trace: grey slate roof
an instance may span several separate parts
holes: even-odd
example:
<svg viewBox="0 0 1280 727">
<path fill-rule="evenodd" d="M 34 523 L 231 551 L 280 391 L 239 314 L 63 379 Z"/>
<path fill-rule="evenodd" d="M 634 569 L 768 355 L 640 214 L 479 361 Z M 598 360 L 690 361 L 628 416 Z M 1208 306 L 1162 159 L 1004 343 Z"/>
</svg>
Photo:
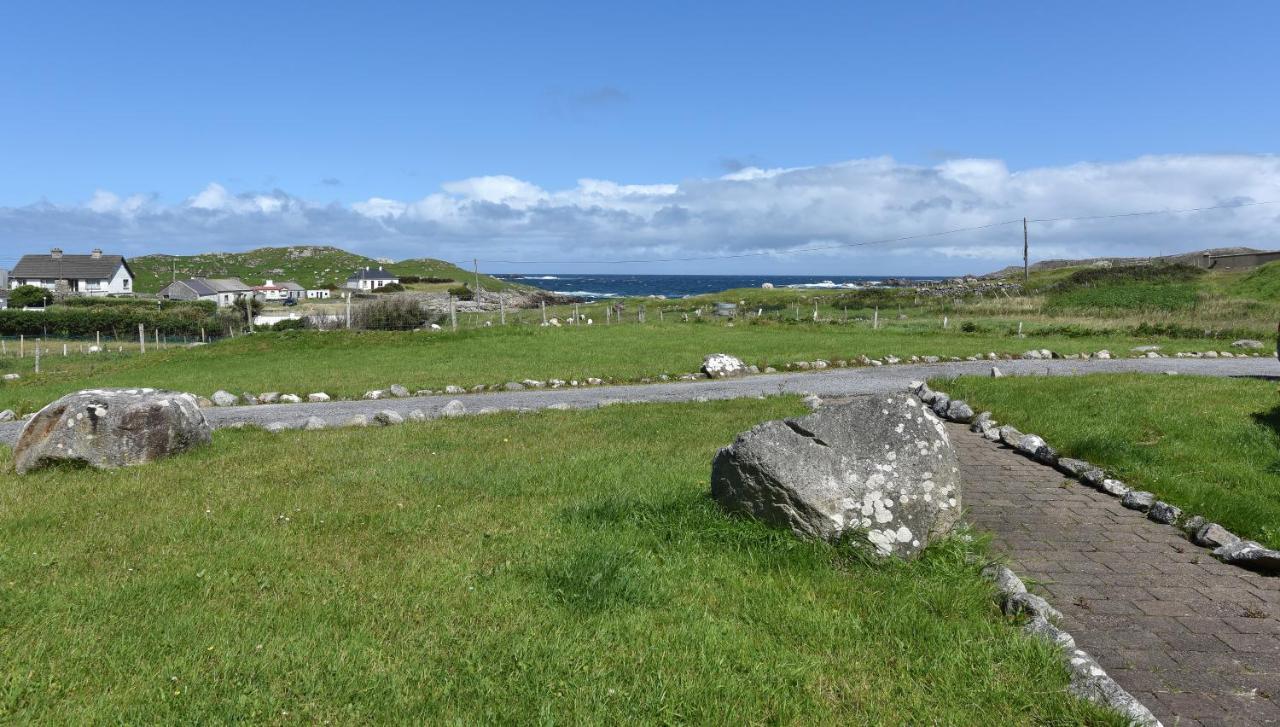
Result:
<svg viewBox="0 0 1280 727">
<path fill-rule="evenodd" d="M 50 255 L 24 255 L 10 274 L 10 278 L 25 279 L 111 279 L 122 264 L 133 278 L 133 274 L 124 257 L 119 255 L 103 255 L 97 259 L 91 255 L 63 254 L 59 260 Z"/>
<path fill-rule="evenodd" d="M 198 296 L 212 296 L 221 293 L 244 293 L 252 291 L 252 287 L 237 279 L 232 278 L 227 279 L 191 278 L 170 285 L 184 285 Z"/>
<path fill-rule="evenodd" d="M 291 281 L 285 281 L 276 284 L 281 288 L 292 291 L 305 291 L 306 289 L 298 283 Z"/>
<path fill-rule="evenodd" d="M 362 267 L 347 279 L 351 281 L 364 279 L 368 280 L 391 279 L 398 279 L 399 276 L 390 272 L 380 266 L 375 268 L 368 268 Z"/>
</svg>

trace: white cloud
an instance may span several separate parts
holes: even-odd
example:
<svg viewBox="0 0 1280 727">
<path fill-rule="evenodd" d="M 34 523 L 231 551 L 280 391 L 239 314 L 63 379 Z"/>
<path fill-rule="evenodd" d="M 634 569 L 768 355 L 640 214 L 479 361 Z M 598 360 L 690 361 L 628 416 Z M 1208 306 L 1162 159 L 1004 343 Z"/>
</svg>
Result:
<svg viewBox="0 0 1280 727">
<path fill-rule="evenodd" d="M 997 159 L 952 159 L 933 166 L 905 165 L 883 156 L 812 167 L 765 169 L 749 167 L 715 178 L 688 179 L 675 183 L 635 185 L 585 178 L 572 187 L 553 191 L 511 176 L 481 176 L 448 183 L 416 201 L 374 197 L 348 205 L 316 204 L 280 191 L 235 193 L 214 182 L 180 204 L 165 204 L 138 194 L 126 198 L 101 190 L 83 204 L 0 207 L 0 245 L 35 250 L 56 242 L 66 248 L 111 245 L 131 255 L 151 251 L 188 252 L 276 244 L 334 244 L 369 253 L 454 259 L 593 260 L 713 256 L 763 252 L 771 255 L 728 263 L 706 262 L 625 269 L 681 272 L 735 270 L 946 274 L 989 269 L 1018 260 L 1022 251 L 1020 224 L 879 246 L 854 247 L 790 256 L 784 251 L 917 235 L 1017 219 L 1116 214 L 1137 210 L 1170 209 L 1280 200 L 1280 157 L 1269 155 L 1146 156 L 1116 163 L 1087 163 L 1013 171 Z M 1276 248 L 1280 204 L 1097 221 L 1043 223 L 1032 226 L 1032 257 L 1167 253 L 1213 246 L 1242 245 Z"/>
</svg>

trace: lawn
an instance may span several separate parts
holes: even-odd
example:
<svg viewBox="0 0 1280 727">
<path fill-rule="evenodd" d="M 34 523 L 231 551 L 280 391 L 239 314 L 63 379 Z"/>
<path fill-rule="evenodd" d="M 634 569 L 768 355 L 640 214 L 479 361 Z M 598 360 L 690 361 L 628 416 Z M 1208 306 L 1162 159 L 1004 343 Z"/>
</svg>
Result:
<svg viewBox="0 0 1280 727">
<path fill-rule="evenodd" d="M 45 357 L 40 376 L 33 373 L 31 359 L 0 358 L 0 370 L 21 372 L 22 380 L 0 384 L 0 408 L 29 412 L 70 391 L 98 386 L 145 386 L 178 389 L 208 396 L 217 390 L 303 393 L 323 391 L 335 397 L 354 398 L 369 390 L 398 383 L 414 389 L 500 384 L 528 378 L 584 379 L 590 377 L 624 381 L 697 371 L 705 354 L 725 351 L 762 367 L 803 360 L 914 355 L 967 356 L 991 351 L 1013 353 L 1042 348 L 1071 352 L 1110 349 L 1119 353 L 1142 343 L 1164 343 L 1166 352 L 1223 348 L 1223 341 L 1104 335 L 1040 335 L 1030 326 L 1024 339 L 1011 334 L 1009 325 L 965 334 L 956 322 L 945 332 L 938 321 L 913 320 L 888 322 L 878 331 L 867 325 L 755 322 L 729 326 L 719 322 L 682 322 L 564 327 L 514 326 L 447 332 L 310 332 L 258 333 L 191 349 L 169 349 L 138 355 Z"/>
<path fill-rule="evenodd" d="M 990 409 L 997 420 L 1043 436 L 1065 456 L 1079 457 L 1108 468 L 1131 486 L 1150 491 L 1191 513 L 1201 514 L 1246 537 L 1280 549 L 1280 397 L 1274 382 L 1246 379 L 1101 374 L 1066 378 L 990 378 L 967 377 L 935 382 L 939 389 L 969 401 L 977 409 Z"/>
<path fill-rule="evenodd" d="M 998 614 L 989 587 L 966 556 L 982 546 L 957 540 L 941 543 L 916 563 L 870 562 L 850 547 L 800 541 L 785 533 L 722 515 L 708 497 L 709 462 L 717 448 L 754 423 L 804 410 L 794 398 L 704 404 L 623 406 L 585 412 L 498 415 L 380 429 L 307 432 L 220 431 L 204 450 L 139 468 L 115 471 L 71 470 L 0 476 L 0 528 L 7 534 L 0 560 L 0 720 L 72 723 L 375 722 L 414 723 L 703 723 L 1024 724 L 1108 722 L 1109 715 L 1065 695 L 1066 677 L 1056 650 L 1024 637 Z"/>
</svg>

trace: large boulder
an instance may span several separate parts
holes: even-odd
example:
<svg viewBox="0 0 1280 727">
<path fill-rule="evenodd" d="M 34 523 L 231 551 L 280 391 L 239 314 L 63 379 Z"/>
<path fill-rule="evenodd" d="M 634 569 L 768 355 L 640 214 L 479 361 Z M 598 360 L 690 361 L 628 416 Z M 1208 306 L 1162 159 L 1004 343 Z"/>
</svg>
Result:
<svg viewBox="0 0 1280 727">
<path fill-rule="evenodd" d="M 711 378 L 725 378 L 745 375 L 748 367 L 738 358 L 728 354 L 716 353 L 705 356 L 701 371 Z"/>
<path fill-rule="evenodd" d="M 835 541 L 850 535 L 871 544 L 879 554 L 913 558 L 933 539 L 948 534 L 960 519 L 960 482 L 956 455 L 941 421 L 909 393 L 859 398 L 845 404 L 831 405 L 800 419 L 767 422 L 739 435 L 733 444 L 717 453 L 712 466 L 712 495 L 725 510 L 750 516 L 803 536 Z"/>
<path fill-rule="evenodd" d="M 91 389 L 67 395 L 41 409 L 23 428 L 14 449 L 15 470 L 20 474 L 45 466 L 66 462 L 87 464 L 100 469 L 142 464 L 210 442 L 211 428 L 192 394 L 143 388 L 139 389 Z"/>
</svg>

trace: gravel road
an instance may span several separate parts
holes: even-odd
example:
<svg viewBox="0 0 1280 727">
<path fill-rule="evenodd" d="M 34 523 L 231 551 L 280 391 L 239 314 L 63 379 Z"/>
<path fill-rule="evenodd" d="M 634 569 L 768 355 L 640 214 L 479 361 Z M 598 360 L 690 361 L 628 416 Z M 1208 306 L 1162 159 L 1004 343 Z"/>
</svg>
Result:
<svg viewBox="0 0 1280 727">
<path fill-rule="evenodd" d="M 311 416 L 320 417 L 333 427 L 360 413 L 369 417 L 379 411 L 390 410 L 405 414 L 418 408 L 431 417 L 438 416 L 441 408 L 454 398 L 463 402 L 470 414 L 485 406 L 501 409 L 540 409 L 562 404 L 572 408 L 590 408 L 620 402 L 675 402 L 702 399 L 727 399 L 783 394 L 815 394 L 826 397 L 881 393 L 902 390 L 911 380 L 962 375 L 988 375 L 993 362 L 954 362 L 948 363 L 899 365 L 757 375 L 734 379 L 688 382 L 550 389 L 386 399 L 227 407 L 206 409 L 205 414 L 215 429 L 242 422 L 259 425 L 279 422 L 298 427 Z M 1280 376 L 1280 364 L 1270 357 L 1258 358 L 1202 359 L 1024 360 L 994 362 L 1007 375 L 1071 375 L 1102 372 L 1177 372 L 1183 374 L 1221 376 Z M 22 422 L 0 424 L 0 442 L 11 444 L 18 436 Z"/>
</svg>

